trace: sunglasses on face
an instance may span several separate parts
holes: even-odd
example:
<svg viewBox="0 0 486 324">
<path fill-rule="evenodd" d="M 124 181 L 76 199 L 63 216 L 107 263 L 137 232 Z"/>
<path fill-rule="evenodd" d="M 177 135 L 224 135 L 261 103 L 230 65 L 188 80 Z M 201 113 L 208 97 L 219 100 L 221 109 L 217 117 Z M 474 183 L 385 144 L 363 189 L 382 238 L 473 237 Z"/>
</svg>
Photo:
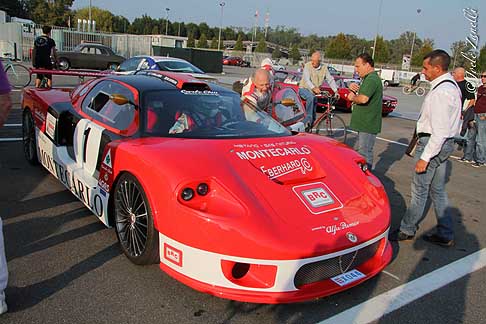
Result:
<svg viewBox="0 0 486 324">
<path fill-rule="evenodd" d="M 481 75 L 481 78 L 486 78 L 486 75 Z"/>
</svg>

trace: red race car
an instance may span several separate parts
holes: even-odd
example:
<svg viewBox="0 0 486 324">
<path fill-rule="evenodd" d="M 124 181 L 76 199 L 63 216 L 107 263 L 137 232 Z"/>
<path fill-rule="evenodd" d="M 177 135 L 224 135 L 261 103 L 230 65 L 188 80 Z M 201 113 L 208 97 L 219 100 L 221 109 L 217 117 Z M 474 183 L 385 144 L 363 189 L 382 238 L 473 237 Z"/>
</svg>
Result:
<svg viewBox="0 0 486 324">
<path fill-rule="evenodd" d="M 392 250 L 387 238 L 390 224 L 390 205 L 382 184 L 366 167 L 365 161 L 352 149 L 331 139 L 304 133 L 293 133 L 264 113 L 242 103 L 238 94 L 215 84 L 202 82 L 184 74 L 158 71 L 143 71 L 134 75 L 123 76 L 111 75 L 90 80 L 75 88 L 25 89 L 22 102 L 24 150 L 27 160 L 33 164 L 40 163 L 94 213 L 106 226 L 114 226 L 122 251 L 135 264 L 159 263 L 161 269 L 176 279 L 198 290 L 220 297 L 249 302 L 266 303 L 284 303 L 302 301 L 339 292 L 361 283 L 380 272 L 391 260 Z"/>
<path fill-rule="evenodd" d="M 347 97 L 350 92 L 348 88 L 350 83 L 360 83 L 359 79 L 348 78 L 340 76 L 335 76 L 334 78 L 338 87 L 338 92 L 341 98 L 337 101 L 336 106 L 338 109 L 342 109 L 346 111 L 351 111 L 352 102 L 347 99 Z M 382 116 L 386 116 L 390 113 L 397 107 L 398 101 L 396 97 L 390 96 L 383 94 Z M 320 88 L 333 94 L 332 90 L 326 82 Z"/>
</svg>

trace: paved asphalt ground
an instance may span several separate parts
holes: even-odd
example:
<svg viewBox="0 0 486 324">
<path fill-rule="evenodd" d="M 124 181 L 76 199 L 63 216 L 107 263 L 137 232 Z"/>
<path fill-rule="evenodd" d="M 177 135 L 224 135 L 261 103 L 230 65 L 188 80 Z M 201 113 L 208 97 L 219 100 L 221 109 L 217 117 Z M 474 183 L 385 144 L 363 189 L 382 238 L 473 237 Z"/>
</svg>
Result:
<svg viewBox="0 0 486 324">
<path fill-rule="evenodd" d="M 0 143 L 0 209 L 3 222 L 10 279 L 6 292 L 10 312 L 0 317 L 0 324 L 35 323 L 307 323 L 316 323 L 341 313 L 354 306 L 380 295 L 480 250 L 486 246 L 485 199 L 486 168 L 475 169 L 451 159 L 448 163 L 449 174 L 447 188 L 454 216 L 457 245 L 449 249 L 433 246 L 419 237 L 433 229 L 435 222 L 433 207 L 429 210 L 414 242 L 394 244 L 394 259 L 384 272 L 361 285 L 339 294 L 309 302 L 286 305 L 262 305 L 230 301 L 197 292 L 174 280 L 160 270 L 157 265 L 143 267 L 132 264 L 120 251 L 114 230 L 105 228 L 81 203 L 44 169 L 29 165 L 23 157 L 21 141 L 4 142 Z M 375 322 L 384 323 L 484 323 L 486 319 L 486 268 L 482 268 L 386 315 Z M 399 98 L 397 113 L 384 119 L 383 130 L 375 148 L 375 173 L 385 185 L 392 207 L 392 229 L 396 228 L 410 199 L 410 183 L 413 166 L 412 159 L 404 155 L 405 147 L 399 143 L 407 143 L 415 121 L 395 116 L 413 117 L 419 110 L 422 99 L 412 96 L 402 96 L 399 87 L 386 92 Z M 20 120 L 19 92 L 14 92 L 14 108 L 8 121 L 11 126 L 0 129 L 0 139 L 20 137 Z M 226 83 L 250 73 L 250 69 L 228 68 L 221 80 Z M 429 282 L 423 282 L 421 288 L 426 289 Z M 341 114 L 349 122 L 350 114 Z M 350 134 L 351 146 L 356 139 Z M 462 151 L 454 154 L 462 157 Z"/>
</svg>

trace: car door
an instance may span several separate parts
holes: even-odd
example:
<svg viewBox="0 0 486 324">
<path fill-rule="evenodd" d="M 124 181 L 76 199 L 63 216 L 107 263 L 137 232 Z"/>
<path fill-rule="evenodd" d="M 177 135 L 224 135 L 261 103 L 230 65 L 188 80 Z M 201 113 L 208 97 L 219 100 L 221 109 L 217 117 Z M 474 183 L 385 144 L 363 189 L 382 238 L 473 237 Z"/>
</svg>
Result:
<svg viewBox="0 0 486 324">
<path fill-rule="evenodd" d="M 95 69 L 97 64 L 94 56 L 95 50 L 94 46 L 86 45 L 81 48 L 81 50 L 79 56 L 78 68 L 92 69 Z"/>
<path fill-rule="evenodd" d="M 138 111 L 134 103 L 134 95 L 131 90 L 119 83 L 112 81 L 106 80 L 98 83 L 84 99 L 82 103 L 82 112 L 92 118 L 85 118 L 80 120 L 76 127 L 74 135 L 74 151 L 77 164 L 82 167 L 85 173 L 90 176 L 96 178 L 98 177 L 101 160 L 105 147 L 111 140 L 120 138 L 121 134 L 130 135 L 129 130 L 136 130 L 137 126 L 134 126 L 137 120 Z M 112 100 L 114 94 L 123 96 L 128 99 L 129 103 L 122 105 L 117 104 Z"/>
</svg>

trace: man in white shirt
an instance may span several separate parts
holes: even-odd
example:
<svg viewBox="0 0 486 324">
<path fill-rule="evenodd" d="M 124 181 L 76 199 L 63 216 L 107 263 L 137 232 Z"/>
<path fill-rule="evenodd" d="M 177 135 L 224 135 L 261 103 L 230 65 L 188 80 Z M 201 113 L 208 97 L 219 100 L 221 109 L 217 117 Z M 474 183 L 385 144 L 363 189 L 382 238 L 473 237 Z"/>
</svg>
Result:
<svg viewBox="0 0 486 324">
<path fill-rule="evenodd" d="M 435 233 L 424 236 L 424 240 L 443 246 L 449 247 L 454 244 L 453 224 L 447 194 L 445 190 L 447 160 L 454 150 L 454 137 L 459 134 L 461 125 L 461 95 L 459 87 L 448 72 L 450 61 L 449 55 L 444 50 L 434 50 L 424 57 L 422 73 L 431 84 L 431 90 L 425 98 L 416 128 L 419 139 L 415 153 L 415 170 L 412 181 L 411 202 L 403 218 L 399 230 L 389 239 L 399 241 L 413 239 L 424 212 L 429 193 L 433 203 L 438 225 Z"/>
<path fill-rule="evenodd" d="M 325 80 L 337 96 L 338 92 L 337 84 L 328 69 L 328 64 L 321 64 L 321 55 L 319 51 L 317 51 L 311 54 L 311 61 L 305 64 L 304 66 L 302 78 L 299 85 L 299 94 L 306 102 L 306 110 L 307 114 L 304 123 L 312 125 L 316 118 L 316 100 L 315 95 L 320 94 L 320 87 Z"/>
</svg>

